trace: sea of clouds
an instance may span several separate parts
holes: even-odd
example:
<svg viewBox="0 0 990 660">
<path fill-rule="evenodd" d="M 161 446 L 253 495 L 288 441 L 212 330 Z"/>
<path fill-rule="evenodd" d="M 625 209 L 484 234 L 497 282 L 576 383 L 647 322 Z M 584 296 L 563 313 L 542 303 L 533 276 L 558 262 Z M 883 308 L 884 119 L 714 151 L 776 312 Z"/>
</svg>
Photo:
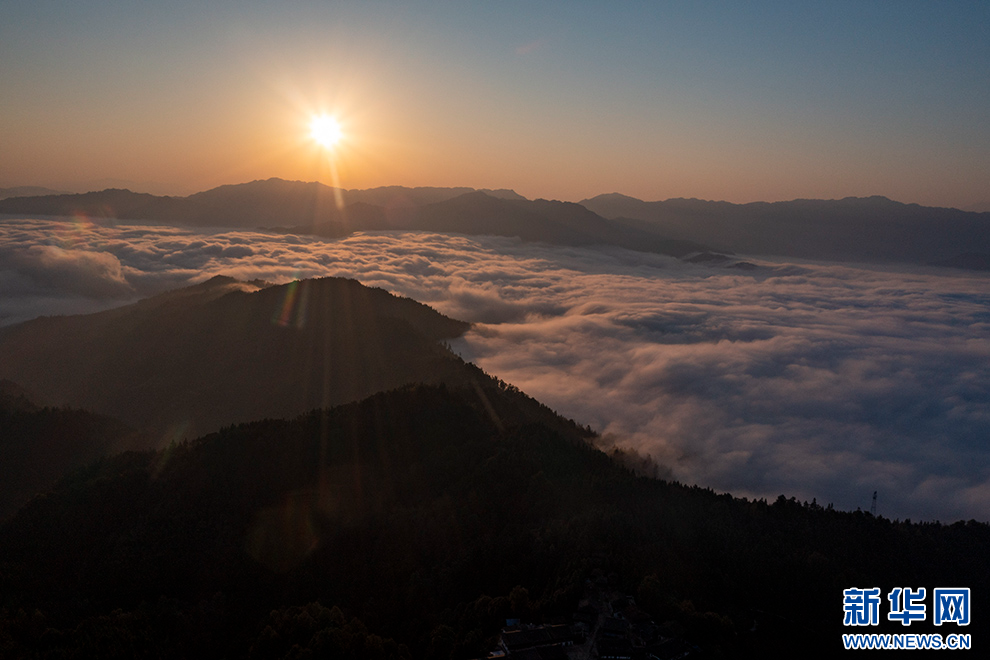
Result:
<svg viewBox="0 0 990 660">
<path fill-rule="evenodd" d="M 686 263 L 671 258 L 615 248 L 594 249 L 557 247 L 505 238 L 394 232 L 360 234 L 339 240 L 225 229 L 212 230 L 38 219 L 0 219 L 0 326 L 42 315 L 97 311 L 220 274 L 279 282 L 318 276 L 344 276 L 425 302 L 451 316 L 476 323 L 454 346 L 463 356 L 562 413 L 601 432 L 608 442 L 652 455 L 670 477 L 742 496 L 775 498 L 779 493 L 844 509 L 869 509 L 873 492 L 878 491 L 878 514 L 893 518 L 990 520 L 990 276 L 953 271 L 755 260 L 755 271 Z"/>
</svg>

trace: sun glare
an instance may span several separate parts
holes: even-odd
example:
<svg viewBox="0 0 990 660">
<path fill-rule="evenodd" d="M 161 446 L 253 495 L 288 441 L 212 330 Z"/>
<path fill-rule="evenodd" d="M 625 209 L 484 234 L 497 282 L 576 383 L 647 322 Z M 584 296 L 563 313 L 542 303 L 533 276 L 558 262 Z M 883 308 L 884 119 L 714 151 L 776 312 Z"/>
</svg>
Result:
<svg viewBox="0 0 990 660">
<path fill-rule="evenodd" d="M 326 115 L 314 116 L 309 125 L 311 138 L 320 145 L 325 148 L 332 148 L 340 141 L 343 135 L 340 125 L 336 118 Z"/>
</svg>

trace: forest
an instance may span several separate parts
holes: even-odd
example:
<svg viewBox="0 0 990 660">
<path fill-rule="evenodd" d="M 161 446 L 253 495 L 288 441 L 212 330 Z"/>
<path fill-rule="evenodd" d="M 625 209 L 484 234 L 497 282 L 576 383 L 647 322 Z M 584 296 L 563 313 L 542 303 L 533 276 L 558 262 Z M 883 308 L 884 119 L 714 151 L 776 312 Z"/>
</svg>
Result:
<svg viewBox="0 0 990 660">
<path fill-rule="evenodd" d="M 629 594 L 666 634 L 683 640 L 701 657 L 784 657 L 799 647 L 827 657 L 841 651 L 843 588 L 967 586 L 973 590 L 973 612 L 986 612 L 990 526 L 972 521 L 952 524 L 902 522 L 790 499 L 748 500 L 633 473 L 636 457 L 606 454 L 589 444 L 589 432 L 530 400 L 528 415 L 505 414 L 529 397 L 490 377 L 480 386 L 412 385 L 286 420 L 271 419 L 226 427 L 202 438 L 156 450 L 126 452 L 91 463 L 32 500 L 0 529 L 0 654 L 4 657 L 222 657 L 481 658 L 493 649 L 507 618 L 531 622 L 569 622 L 587 595 Z M 927 624 L 909 632 L 940 631 Z"/>
</svg>

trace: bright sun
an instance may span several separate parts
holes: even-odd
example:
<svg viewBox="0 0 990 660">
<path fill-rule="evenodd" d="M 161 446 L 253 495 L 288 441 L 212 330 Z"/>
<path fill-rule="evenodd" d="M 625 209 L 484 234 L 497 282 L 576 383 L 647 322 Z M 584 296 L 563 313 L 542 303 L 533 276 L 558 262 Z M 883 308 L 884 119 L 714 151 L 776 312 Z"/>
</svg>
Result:
<svg viewBox="0 0 990 660">
<path fill-rule="evenodd" d="M 313 140 L 325 148 L 332 148 L 340 141 L 343 135 L 339 122 L 334 117 L 326 115 L 314 116 L 310 123 L 310 135 Z"/>
</svg>

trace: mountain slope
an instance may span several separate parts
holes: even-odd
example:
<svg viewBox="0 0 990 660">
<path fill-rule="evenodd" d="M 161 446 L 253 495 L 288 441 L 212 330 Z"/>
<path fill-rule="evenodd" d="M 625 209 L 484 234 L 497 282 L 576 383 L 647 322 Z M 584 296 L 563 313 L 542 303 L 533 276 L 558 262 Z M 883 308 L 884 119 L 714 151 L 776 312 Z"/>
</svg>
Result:
<svg viewBox="0 0 990 660">
<path fill-rule="evenodd" d="M 146 440 L 117 420 L 80 410 L 40 407 L 32 402 L 29 395 L 9 381 L 0 380 L 0 520 L 12 515 L 32 497 L 53 487 L 62 476 L 101 457 L 127 449 L 144 446 Z"/>
<path fill-rule="evenodd" d="M 413 382 L 464 382 L 474 376 L 462 362 L 437 342 L 460 335 L 469 325 L 445 317 L 425 306 L 349 280 L 328 278 L 274 286 L 219 277 L 199 285 L 98 314 L 68 317 L 40 318 L 0 330 L 0 375 L 38 394 L 47 402 L 86 409 L 117 418 L 137 428 L 154 430 L 163 441 L 195 436 L 226 424 L 253 419 L 291 416 L 314 408 L 363 398 L 373 393 Z"/>
<path fill-rule="evenodd" d="M 973 523 L 951 525 L 896 523 L 860 513 L 842 513 L 780 497 L 773 505 L 636 477 L 585 444 L 576 428 L 556 430 L 540 422 L 498 424 L 472 388 L 412 386 L 292 420 L 268 420 L 232 427 L 166 451 L 124 454 L 77 473 L 0 528 L 0 631 L 13 631 L 10 649 L 37 647 L 43 633 L 52 650 L 137 639 L 167 655 L 188 655 L 188 643 L 202 655 L 245 656 L 263 640 L 276 641 L 264 628 L 273 609 L 316 602 L 353 612 L 371 628 L 407 645 L 415 657 L 478 657 L 509 616 L 537 621 L 570 616 L 589 589 L 630 592 L 670 636 L 682 636 L 717 657 L 792 657 L 795 643 L 807 645 L 806 657 L 840 654 L 842 590 L 852 585 L 911 586 L 965 585 L 973 589 L 973 612 L 986 611 L 990 576 L 983 561 L 990 526 Z M 38 611 L 34 628 L 13 613 Z M 436 656 L 439 634 L 453 646 Z M 488 393 L 511 404 L 511 390 Z M 884 622 L 877 632 L 902 631 Z M 930 623 L 911 632 L 935 632 Z M 307 634 L 299 646 L 317 643 Z"/>
<path fill-rule="evenodd" d="M 581 204 L 605 217 L 616 219 L 626 226 L 674 238 L 707 244 L 720 251 L 846 261 L 928 263 L 952 260 L 967 252 L 990 253 L 990 214 L 898 203 L 882 197 L 850 198 L 839 200 L 796 200 L 787 202 L 738 204 L 687 199 L 647 202 L 616 193 L 583 200 Z"/>
</svg>

